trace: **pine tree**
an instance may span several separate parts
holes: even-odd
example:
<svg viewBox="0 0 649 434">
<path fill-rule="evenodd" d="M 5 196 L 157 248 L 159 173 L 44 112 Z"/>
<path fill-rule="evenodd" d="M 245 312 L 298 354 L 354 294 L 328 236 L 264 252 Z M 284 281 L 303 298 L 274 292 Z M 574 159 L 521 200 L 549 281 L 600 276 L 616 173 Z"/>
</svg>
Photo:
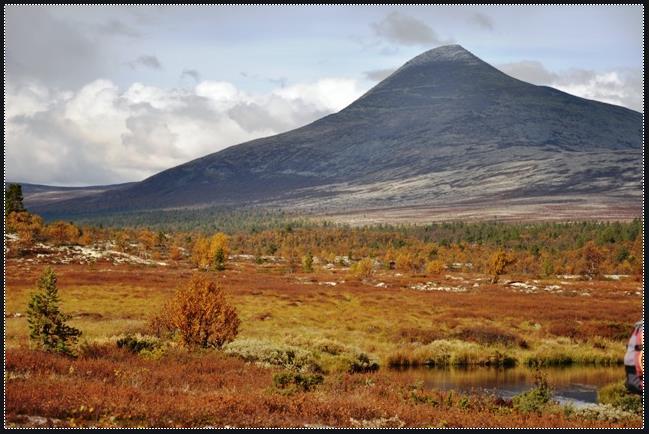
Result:
<svg viewBox="0 0 649 434">
<path fill-rule="evenodd" d="M 20 212 L 25 211 L 23 203 L 23 198 L 22 189 L 20 184 L 9 184 L 5 192 L 5 216 L 13 212 Z"/>
<path fill-rule="evenodd" d="M 32 294 L 27 311 L 27 315 L 30 332 L 30 339 L 47 351 L 61 353 L 67 355 L 72 355 L 70 345 L 74 345 L 81 334 L 80 330 L 65 324 L 71 317 L 62 313 L 59 308 L 59 301 L 56 276 L 52 268 L 46 267 L 38 281 L 38 291 Z"/>
</svg>

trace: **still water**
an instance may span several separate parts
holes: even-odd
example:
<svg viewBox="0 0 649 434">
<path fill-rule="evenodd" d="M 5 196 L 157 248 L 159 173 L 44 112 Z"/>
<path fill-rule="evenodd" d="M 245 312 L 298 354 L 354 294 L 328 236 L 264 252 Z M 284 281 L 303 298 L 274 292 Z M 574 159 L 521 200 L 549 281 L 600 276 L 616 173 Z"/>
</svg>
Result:
<svg viewBox="0 0 649 434">
<path fill-rule="evenodd" d="M 456 390 L 462 392 L 478 392 L 491 393 L 504 398 L 510 398 L 533 387 L 535 378 L 535 370 L 527 367 L 517 367 L 515 368 L 474 368 L 470 369 L 456 368 L 447 369 L 433 368 L 420 368 L 399 370 L 400 375 L 408 376 L 411 383 L 422 382 L 425 389 Z M 597 403 L 597 390 L 604 385 L 624 379 L 624 366 L 606 367 L 580 367 L 544 368 L 540 370 L 546 374 L 549 385 L 554 391 L 554 399 L 562 403 L 571 403 L 578 405 Z"/>
</svg>

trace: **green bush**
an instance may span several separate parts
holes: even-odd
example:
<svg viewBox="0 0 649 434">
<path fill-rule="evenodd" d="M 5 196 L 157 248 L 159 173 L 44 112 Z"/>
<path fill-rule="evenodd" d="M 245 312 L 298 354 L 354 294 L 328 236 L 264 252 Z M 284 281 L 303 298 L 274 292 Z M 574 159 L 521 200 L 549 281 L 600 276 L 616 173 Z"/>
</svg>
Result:
<svg viewBox="0 0 649 434">
<path fill-rule="evenodd" d="M 347 372 L 352 373 L 373 372 L 379 370 L 379 364 L 375 361 L 370 359 L 368 355 L 364 353 L 360 353 L 353 359 L 352 359 Z"/>
<path fill-rule="evenodd" d="M 626 411 L 608 404 L 601 404 L 596 406 L 573 409 L 573 410 L 567 417 L 572 419 L 605 421 L 614 422 L 640 420 L 642 413 L 632 412 Z"/>
<path fill-rule="evenodd" d="M 539 371 L 536 372 L 535 387 L 528 391 L 515 396 L 512 400 L 513 407 L 519 411 L 524 413 L 535 412 L 539 412 L 544 409 L 547 404 L 552 400 L 553 392 L 548 384 L 545 376 Z"/>
<path fill-rule="evenodd" d="M 292 391 L 294 390 L 309 391 L 314 389 L 318 385 L 323 383 L 324 377 L 320 374 L 298 373 L 290 371 L 285 371 L 275 374 L 273 377 L 273 383 L 275 387 L 279 389 Z"/>
<path fill-rule="evenodd" d="M 145 350 L 148 351 L 152 351 L 156 349 L 160 346 L 160 342 L 157 338 L 149 336 L 133 335 L 129 335 L 124 337 L 117 340 L 116 344 L 118 348 L 123 348 L 133 353 L 139 353 Z"/>
<path fill-rule="evenodd" d="M 295 371 L 319 373 L 323 372 L 322 368 L 315 358 L 312 352 L 296 347 L 288 345 L 280 345 L 264 341 L 252 339 L 242 339 L 229 343 L 224 347 L 226 354 L 237 356 L 249 362 L 258 362 L 281 367 Z"/>
<path fill-rule="evenodd" d="M 327 339 L 317 339 L 311 343 L 311 347 L 323 353 L 335 356 L 342 354 L 349 351 L 348 347 L 336 341 L 331 340 Z"/>
<path fill-rule="evenodd" d="M 307 273 L 313 272 L 313 258 L 312 254 L 309 252 L 304 256 L 302 258 L 302 267 L 304 272 Z"/>
<path fill-rule="evenodd" d="M 623 381 L 619 381 L 604 386 L 598 390 L 598 402 L 601 404 L 607 404 L 624 411 L 636 413 L 641 413 L 643 408 L 641 396 L 628 393 Z"/>
</svg>

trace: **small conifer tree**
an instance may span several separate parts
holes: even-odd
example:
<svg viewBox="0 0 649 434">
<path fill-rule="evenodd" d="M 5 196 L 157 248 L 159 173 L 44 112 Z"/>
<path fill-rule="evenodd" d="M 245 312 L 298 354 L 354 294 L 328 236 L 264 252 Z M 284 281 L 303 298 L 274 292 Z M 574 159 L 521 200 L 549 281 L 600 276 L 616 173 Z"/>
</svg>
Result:
<svg viewBox="0 0 649 434">
<path fill-rule="evenodd" d="M 59 301 L 56 276 L 52 268 L 46 267 L 38 281 L 38 291 L 32 294 L 27 309 L 27 317 L 30 330 L 30 339 L 47 351 L 61 353 L 67 355 L 73 355 L 71 348 L 76 342 L 82 331 L 65 324 L 71 317 L 62 313 L 59 308 Z"/>
</svg>

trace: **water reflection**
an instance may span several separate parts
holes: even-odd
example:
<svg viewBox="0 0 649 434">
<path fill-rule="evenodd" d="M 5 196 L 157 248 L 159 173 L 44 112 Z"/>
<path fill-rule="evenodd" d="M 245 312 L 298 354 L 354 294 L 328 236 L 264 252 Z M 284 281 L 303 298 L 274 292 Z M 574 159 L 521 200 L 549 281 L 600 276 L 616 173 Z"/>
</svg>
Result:
<svg viewBox="0 0 649 434">
<path fill-rule="evenodd" d="M 506 399 L 534 387 L 535 370 L 527 367 L 517 367 L 515 368 L 452 368 L 448 369 L 432 368 L 420 368 L 399 370 L 399 375 L 407 376 L 409 381 L 413 383 L 422 381 L 425 389 L 455 390 L 466 392 L 479 392 L 493 393 Z M 544 368 L 540 369 L 547 375 L 548 382 L 555 392 L 555 399 L 561 402 L 572 402 L 576 404 L 591 403 L 597 403 L 597 391 L 601 386 L 624 379 L 624 367 L 590 367 L 580 366 L 578 367 L 568 367 Z"/>
</svg>

